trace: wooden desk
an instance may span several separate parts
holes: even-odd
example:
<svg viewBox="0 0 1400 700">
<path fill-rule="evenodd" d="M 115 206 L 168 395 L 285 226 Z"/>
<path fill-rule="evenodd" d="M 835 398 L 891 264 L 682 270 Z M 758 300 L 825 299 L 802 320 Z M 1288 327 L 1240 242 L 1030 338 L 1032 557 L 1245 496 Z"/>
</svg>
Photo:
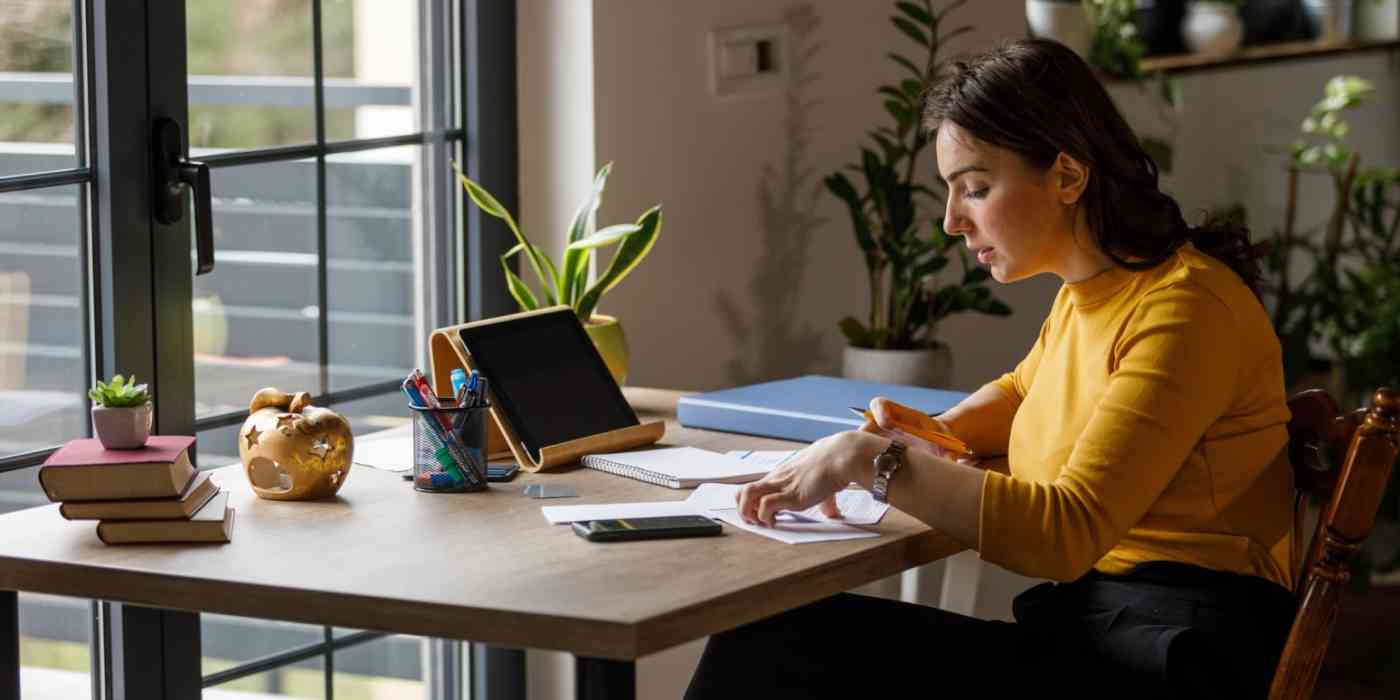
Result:
<svg viewBox="0 0 1400 700">
<path fill-rule="evenodd" d="M 217 546 L 103 546 L 90 522 L 68 522 L 50 505 L 0 516 L 0 590 L 35 592 L 127 602 L 156 608 L 230 614 L 571 652 L 581 657 L 581 667 L 598 658 L 607 675 L 627 687 L 608 689 L 607 697 L 627 697 L 637 657 L 772 615 L 952 554 L 962 547 L 895 509 L 881 523 L 882 538 L 791 546 L 727 527 L 722 537 L 605 544 L 585 542 L 565 526 L 550 526 L 540 513 L 540 505 L 684 499 L 689 494 L 583 468 L 523 476 L 478 494 L 428 494 L 416 492 L 396 475 L 356 466 L 336 500 L 292 503 L 257 499 L 238 466 L 214 471 L 237 511 L 232 544 Z M 667 417 L 666 444 L 725 449 L 792 449 L 800 444 L 682 428 L 673 421 L 677 392 L 629 388 L 628 396 L 643 417 Z M 575 486 L 580 497 L 546 501 L 523 497 L 523 487 L 536 481 Z M 10 594 L 0 618 L 14 617 L 14 595 Z M 0 651 L 15 641 L 0 638 Z M 4 635 L 16 634 L 7 622 Z"/>
</svg>

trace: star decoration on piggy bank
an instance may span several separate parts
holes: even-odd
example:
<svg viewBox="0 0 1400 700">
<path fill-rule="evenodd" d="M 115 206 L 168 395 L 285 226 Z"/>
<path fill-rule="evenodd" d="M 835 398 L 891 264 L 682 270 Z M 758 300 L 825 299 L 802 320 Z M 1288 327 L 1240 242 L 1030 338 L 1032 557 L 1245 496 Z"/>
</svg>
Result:
<svg viewBox="0 0 1400 700">
<path fill-rule="evenodd" d="M 344 483 L 353 459 L 353 437 L 348 421 L 334 411 L 310 405 L 310 395 L 305 392 L 289 393 L 271 387 L 258 390 L 250 403 L 249 416 L 240 430 L 238 443 L 241 462 L 254 492 L 260 497 L 273 500 L 311 500 L 333 497 Z"/>
</svg>

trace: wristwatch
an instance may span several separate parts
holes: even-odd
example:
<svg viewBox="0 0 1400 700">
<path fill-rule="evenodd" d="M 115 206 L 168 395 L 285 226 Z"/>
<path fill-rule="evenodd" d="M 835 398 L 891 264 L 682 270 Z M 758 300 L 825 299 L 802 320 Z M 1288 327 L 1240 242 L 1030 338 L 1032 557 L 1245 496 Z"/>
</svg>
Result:
<svg viewBox="0 0 1400 700">
<path fill-rule="evenodd" d="M 875 475 L 871 491 L 875 500 L 882 503 L 887 502 L 889 485 L 889 481 L 895 473 L 903 464 L 903 457 L 907 446 L 898 440 L 891 440 L 886 449 L 874 459 Z"/>
</svg>

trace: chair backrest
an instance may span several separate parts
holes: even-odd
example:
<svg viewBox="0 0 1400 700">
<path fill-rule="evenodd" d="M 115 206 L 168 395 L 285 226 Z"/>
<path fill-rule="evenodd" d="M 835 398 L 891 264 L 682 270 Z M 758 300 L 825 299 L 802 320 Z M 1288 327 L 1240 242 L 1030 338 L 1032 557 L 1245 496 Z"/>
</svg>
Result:
<svg viewBox="0 0 1400 700">
<path fill-rule="evenodd" d="M 1299 605 L 1287 642 L 1274 675 L 1270 699 L 1311 697 L 1339 608 L 1341 594 L 1349 578 L 1348 563 L 1372 529 L 1378 509 L 1400 447 L 1400 393 L 1384 388 L 1375 391 L 1372 408 L 1342 413 L 1333 399 L 1323 390 L 1309 390 L 1290 397 L 1289 450 L 1298 495 L 1295 534 L 1301 526 L 1301 509 L 1310 495 L 1325 504 L 1295 581 Z"/>
</svg>

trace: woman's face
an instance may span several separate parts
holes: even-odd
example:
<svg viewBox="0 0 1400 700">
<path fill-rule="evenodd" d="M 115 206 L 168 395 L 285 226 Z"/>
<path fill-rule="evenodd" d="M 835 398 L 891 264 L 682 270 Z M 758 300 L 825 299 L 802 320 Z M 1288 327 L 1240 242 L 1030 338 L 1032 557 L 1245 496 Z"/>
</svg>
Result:
<svg viewBox="0 0 1400 700">
<path fill-rule="evenodd" d="M 1065 253 L 1074 249 L 1075 204 L 1083 188 L 1073 186 L 1074 172 L 1067 181 L 1064 166 L 1077 167 L 1077 163 L 1060 161 L 1043 172 L 1032 168 L 1021 156 L 1009 150 L 981 142 L 953 122 L 944 122 L 937 131 L 936 150 L 940 178 L 949 186 L 944 225 L 947 234 L 964 237 L 968 249 L 998 282 L 1009 283 L 1044 272 L 1060 273 L 1065 267 Z"/>
</svg>

